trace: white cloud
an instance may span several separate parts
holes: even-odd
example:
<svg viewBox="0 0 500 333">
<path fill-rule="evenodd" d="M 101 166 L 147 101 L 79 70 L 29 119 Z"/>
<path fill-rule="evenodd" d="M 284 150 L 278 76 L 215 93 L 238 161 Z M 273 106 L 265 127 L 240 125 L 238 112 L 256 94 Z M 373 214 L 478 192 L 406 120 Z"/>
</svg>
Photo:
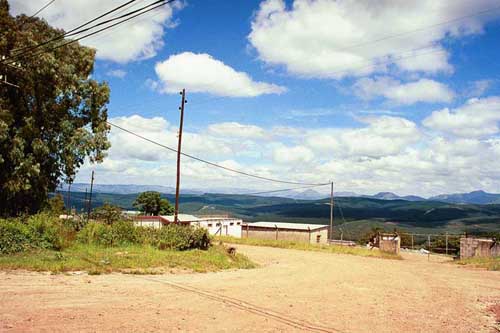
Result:
<svg viewBox="0 0 500 333">
<path fill-rule="evenodd" d="M 214 135 L 219 136 L 227 136 L 235 138 L 240 138 L 259 139 L 263 138 L 267 136 L 263 128 L 253 125 L 248 125 L 242 124 L 235 122 L 225 122 L 213 124 L 208 127 L 208 132 Z"/>
<path fill-rule="evenodd" d="M 313 152 L 308 148 L 304 146 L 297 146 L 289 147 L 282 145 L 280 145 L 274 149 L 273 154 L 273 158 L 275 162 L 282 164 L 286 164 L 305 163 L 310 162 L 314 157 Z"/>
<path fill-rule="evenodd" d="M 173 11 L 182 7 L 182 2 L 177 1 L 170 5 L 165 5 L 146 14 L 91 37 L 81 40 L 80 43 L 97 49 L 97 58 L 121 63 L 153 57 L 164 44 L 163 39 L 166 27 L 174 27 Z M 119 0 L 106 1 L 96 0 L 73 0 L 69 1 L 58 1 L 41 12 L 40 16 L 53 26 L 68 31 L 124 3 Z M 9 2 L 11 6 L 11 12 L 16 15 L 22 13 L 30 15 L 46 4 L 46 0 L 13 0 Z M 131 10 L 136 10 L 148 4 L 139 1 L 136 3 L 110 15 L 109 18 L 122 15 Z"/>
<path fill-rule="evenodd" d="M 451 102 L 455 95 L 453 91 L 444 84 L 428 79 L 421 79 L 413 82 L 403 83 L 389 77 L 377 77 L 375 78 L 363 78 L 358 80 L 353 86 L 356 94 L 362 98 L 368 100 L 378 96 L 382 96 L 395 104 L 410 105 L 419 102 L 437 103 L 440 102 Z"/>
<path fill-rule="evenodd" d="M 173 55 L 164 61 L 156 64 L 155 69 L 162 85 L 159 89 L 164 92 L 169 93 L 176 93 L 184 88 L 191 92 L 203 92 L 221 96 L 238 97 L 252 97 L 267 94 L 280 94 L 286 91 L 286 88 L 273 84 L 253 81 L 249 75 L 243 72 L 238 72 L 229 66 L 207 54 L 197 54 L 190 52 L 184 52 L 184 53 Z"/>
<path fill-rule="evenodd" d="M 393 64 L 402 70 L 413 72 L 420 71 L 429 73 L 450 72 L 452 68 L 448 61 L 449 55 L 439 43 L 448 36 L 455 38 L 463 36 L 481 33 L 485 22 L 495 18 L 498 14 L 476 16 L 440 25 L 435 24 L 447 21 L 496 6 L 496 0 L 480 0 L 472 2 L 465 0 L 436 1 L 432 0 L 413 1 L 329 0 L 294 0 L 292 5 L 288 9 L 285 0 L 267 0 L 262 2 L 252 21 L 252 30 L 248 37 L 251 44 L 256 50 L 260 59 L 269 64 L 286 66 L 288 72 L 301 76 L 323 78 L 341 78 L 347 76 L 362 76 L 377 72 L 385 72 L 388 64 Z M 389 36 L 430 26 L 434 28 L 409 34 L 405 34 L 397 38 L 385 38 Z M 412 57 L 412 53 L 423 54 L 418 57 Z M 377 43 L 367 43 L 376 39 Z"/>
<path fill-rule="evenodd" d="M 127 72 L 123 70 L 119 69 L 115 70 L 111 70 L 105 73 L 109 76 L 122 79 L 127 75 Z"/>
<path fill-rule="evenodd" d="M 360 128 L 323 128 L 309 129 L 297 127 L 273 128 L 269 129 L 250 124 L 229 123 L 213 124 L 201 129 L 197 133 L 186 131 L 183 143 L 184 151 L 228 167 L 272 178 L 311 182 L 335 181 L 337 191 L 352 191 L 360 193 L 372 193 L 380 191 L 391 191 L 401 194 L 431 195 L 440 193 L 469 191 L 481 188 L 488 191 L 498 191 L 500 148 L 500 138 L 496 132 L 490 135 L 466 137 L 444 136 L 429 128 L 420 128 L 416 123 L 401 117 L 374 116 L 361 119 Z M 110 135 L 112 146 L 104 163 L 96 167 L 98 182 L 113 183 L 156 184 L 171 186 L 175 183 L 175 154 L 113 128 Z M 196 188 L 206 190 L 221 188 L 237 188 L 251 190 L 278 189 L 284 186 L 233 174 L 183 156 L 182 163 L 182 188 Z M 176 128 L 162 117 L 148 118 L 136 116 L 111 118 L 110 121 L 172 147 L 177 146 Z M 472 100 L 460 108 L 452 110 L 451 114 L 465 112 L 481 114 L 483 109 L 496 110 L 491 104 L 499 103 L 500 98 L 493 97 L 483 100 Z M 87 181 L 91 167 L 85 166 L 78 178 Z M 264 140 L 257 133 L 273 133 Z M 244 135 L 232 129 L 244 127 Z"/>
<path fill-rule="evenodd" d="M 466 96 L 471 97 L 480 97 L 488 90 L 489 90 L 494 83 L 494 80 L 488 79 L 483 79 L 485 80 L 480 80 L 474 81 L 469 84 L 468 90 L 465 94 Z"/>
<path fill-rule="evenodd" d="M 490 97 L 488 98 L 478 99 L 476 98 L 468 100 L 465 105 L 451 110 L 447 108 L 438 111 L 434 111 L 431 115 L 423 120 L 423 124 L 427 127 L 434 130 L 443 132 L 463 137 L 483 137 L 499 133 L 500 130 L 498 124 L 500 120 L 500 97 Z"/>
</svg>

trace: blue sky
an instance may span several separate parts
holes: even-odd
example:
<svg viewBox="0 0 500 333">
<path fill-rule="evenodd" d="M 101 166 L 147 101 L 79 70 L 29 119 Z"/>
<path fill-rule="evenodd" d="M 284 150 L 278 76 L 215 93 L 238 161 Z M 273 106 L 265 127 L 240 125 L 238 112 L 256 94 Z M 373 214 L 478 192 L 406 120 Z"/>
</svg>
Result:
<svg viewBox="0 0 500 333">
<path fill-rule="evenodd" d="M 496 167 L 500 152 L 499 122 L 500 118 L 500 64 L 497 60 L 500 49 L 500 9 L 498 1 L 478 0 L 381 2 L 339 0 L 193 1 L 181 1 L 84 44 L 98 49 L 94 77 L 109 82 L 111 89 L 109 116 L 113 122 L 175 147 L 180 87 L 186 87 L 188 102 L 185 115 L 185 146 L 186 152 L 229 166 L 265 176 L 310 182 L 335 181 L 337 190 L 370 193 L 381 191 L 425 195 L 481 189 L 499 193 L 499 172 Z M 174 184 L 174 155 L 113 129 L 110 135 L 112 146 L 107 160 L 101 165 L 84 165 L 76 181 L 86 181 L 91 170 L 96 170 L 99 183 Z M 227 174 L 187 160 L 183 170 L 183 185 L 192 188 L 226 188 L 275 189 L 281 186 Z M 110 1 L 104 6 L 98 1 L 57 1 L 39 15 L 55 26 L 69 29 L 124 1 Z M 13 13 L 31 13 L 44 4 L 42 0 L 27 2 L 11 1 Z M 137 6 L 149 3 L 143 0 Z"/>
</svg>

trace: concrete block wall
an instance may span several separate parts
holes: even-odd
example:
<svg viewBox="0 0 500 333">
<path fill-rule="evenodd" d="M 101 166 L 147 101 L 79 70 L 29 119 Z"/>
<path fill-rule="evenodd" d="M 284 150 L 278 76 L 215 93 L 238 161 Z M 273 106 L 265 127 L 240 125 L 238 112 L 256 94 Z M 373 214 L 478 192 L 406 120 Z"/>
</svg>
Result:
<svg viewBox="0 0 500 333">
<path fill-rule="evenodd" d="M 395 237 L 391 236 L 380 236 L 379 243 L 379 247 L 380 251 L 396 254 L 400 254 L 400 238 L 399 236 Z"/>
<path fill-rule="evenodd" d="M 460 258 L 463 259 L 474 257 L 489 257 L 500 256 L 500 243 L 496 242 L 496 243 L 491 239 L 478 238 L 468 237 L 462 237 L 460 240 Z"/>
</svg>

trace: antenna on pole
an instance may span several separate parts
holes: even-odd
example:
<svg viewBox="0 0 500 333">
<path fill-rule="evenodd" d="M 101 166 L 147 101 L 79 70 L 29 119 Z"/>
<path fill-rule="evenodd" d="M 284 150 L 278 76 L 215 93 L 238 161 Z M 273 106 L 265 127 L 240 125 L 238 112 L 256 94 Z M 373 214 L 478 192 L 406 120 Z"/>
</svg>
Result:
<svg viewBox="0 0 500 333">
<path fill-rule="evenodd" d="M 331 187 L 330 206 L 330 229 L 329 227 L 330 240 L 333 240 L 333 227 L 334 209 L 333 190 L 333 181 L 330 182 Z"/>
<path fill-rule="evenodd" d="M 92 172 L 91 179 L 91 183 L 89 195 L 88 207 L 87 218 L 87 222 L 89 221 L 90 217 L 92 202 L 92 193 L 93 189 L 94 175 L 94 169 Z"/>
<path fill-rule="evenodd" d="M 182 97 L 181 102 L 181 106 L 179 107 L 180 113 L 180 121 L 178 137 L 177 161 L 176 189 L 175 205 L 174 216 L 174 223 L 178 223 L 179 205 L 180 183 L 180 168 L 181 150 L 182 140 L 183 122 L 185 103 L 187 102 L 185 98 L 185 88 L 180 93 Z"/>
</svg>

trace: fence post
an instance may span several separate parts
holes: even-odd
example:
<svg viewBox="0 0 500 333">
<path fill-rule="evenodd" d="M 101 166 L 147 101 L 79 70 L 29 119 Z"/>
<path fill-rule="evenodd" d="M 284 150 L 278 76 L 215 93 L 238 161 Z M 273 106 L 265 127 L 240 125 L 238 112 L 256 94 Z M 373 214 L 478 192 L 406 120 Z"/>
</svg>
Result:
<svg viewBox="0 0 500 333">
<path fill-rule="evenodd" d="M 430 235 L 428 235 L 428 261 L 430 261 L 430 257 L 431 247 Z"/>
<path fill-rule="evenodd" d="M 275 225 L 276 231 L 276 240 L 278 240 L 278 227 L 279 226 Z"/>
<path fill-rule="evenodd" d="M 414 249 L 414 235 L 412 232 L 411 237 L 411 247 L 413 251 Z"/>
<path fill-rule="evenodd" d="M 445 240 L 446 243 L 446 255 L 448 255 L 448 235 L 447 231 L 445 236 L 446 242 Z"/>
</svg>

